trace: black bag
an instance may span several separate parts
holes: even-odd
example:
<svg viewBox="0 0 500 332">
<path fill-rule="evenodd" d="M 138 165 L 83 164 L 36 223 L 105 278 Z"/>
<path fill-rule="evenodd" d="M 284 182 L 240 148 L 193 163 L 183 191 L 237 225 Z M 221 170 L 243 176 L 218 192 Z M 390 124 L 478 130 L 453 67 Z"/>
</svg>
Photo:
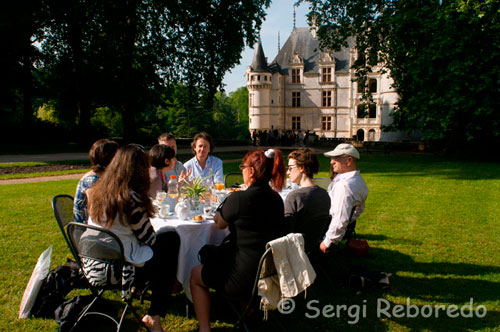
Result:
<svg viewBox="0 0 500 332">
<path fill-rule="evenodd" d="M 392 274 L 380 271 L 370 271 L 360 267 L 354 267 L 349 275 L 348 284 L 350 288 L 358 289 L 358 294 L 372 289 L 379 289 L 383 290 L 390 287 L 389 278 Z"/>
<path fill-rule="evenodd" d="M 60 305 L 55 311 L 55 318 L 58 324 L 60 324 L 59 328 L 59 332 L 65 332 L 70 330 L 74 325 L 79 317 L 94 298 L 93 294 L 92 295 L 78 296 L 67 300 Z M 85 316 L 85 318 L 81 320 L 77 327 L 74 331 L 87 331 L 91 328 L 87 323 L 94 327 L 97 326 L 101 326 L 108 320 L 103 316 L 90 315 L 92 316 Z M 93 305 L 89 311 L 108 312 L 111 306 L 106 303 L 104 299 L 100 298 Z M 115 313 L 110 313 L 108 314 L 112 315 Z"/>
<path fill-rule="evenodd" d="M 75 262 L 69 259 L 68 259 L 66 264 L 51 270 L 43 282 L 32 309 L 31 313 L 33 317 L 54 319 L 54 312 L 56 308 L 64 302 L 64 298 L 73 288 L 87 288 L 83 275 Z"/>
</svg>

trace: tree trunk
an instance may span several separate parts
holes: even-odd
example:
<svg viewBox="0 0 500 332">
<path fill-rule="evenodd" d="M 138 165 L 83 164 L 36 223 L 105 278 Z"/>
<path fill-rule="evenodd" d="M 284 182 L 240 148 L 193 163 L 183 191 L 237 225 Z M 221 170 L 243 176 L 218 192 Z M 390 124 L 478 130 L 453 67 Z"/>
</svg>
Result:
<svg viewBox="0 0 500 332">
<path fill-rule="evenodd" d="M 30 52 L 30 44 L 24 49 L 23 62 L 23 78 L 22 83 L 23 105 L 23 128 L 30 128 L 33 123 L 33 117 L 34 119 L 32 102 L 33 98 L 33 85 L 32 66 Z"/>
<path fill-rule="evenodd" d="M 133 74 L 133 63 L 135 47 L 135 41 L 137 33 L 137 24 L 136 9 L 137 5 L 136 1 L 127 1 L 123 6 L 122 31 L 123 51 L 121 57 L 121 75 L 123 101 L 121 104 L 120 109 L 122 113 L 122 117 L 125 140 L 131 142 L 136 138 L 136 124 L 135 117 L 137 92 L 134 85 Z"/>
</svg>

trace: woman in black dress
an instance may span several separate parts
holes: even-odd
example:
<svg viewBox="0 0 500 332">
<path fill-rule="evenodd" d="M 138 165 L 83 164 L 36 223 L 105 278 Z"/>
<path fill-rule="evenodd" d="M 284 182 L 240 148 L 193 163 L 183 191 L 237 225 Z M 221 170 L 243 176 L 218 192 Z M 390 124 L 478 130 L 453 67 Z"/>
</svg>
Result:
<svg viewBox="0 0 500 332">
<path fill-rule="evenodd" d="M 272 189 L 269 183 L 277 190 L 281 190 L 285 182 L 285 170 L 281 151 L 277 149 L 270 149 L 265 152 L 261 150 L 251 151 L 246 154 L 240 167 L 242 171 L 244 183 L 248 186 L 248 190 L 232 193 L 219 208 L 215 218 L 216 226 L 221 229 L 229 227 L 230 234 L 223 244 L 214 250 L 207 251 L 201 250 L 202 264 L 197 266 L 192 269 L 190 284 L 196 315 L 199 322 L 199 331 L 210 331 L 210 302 L 209 287 L 221 291 L 232 297 L 248 300 L 250 296 L 260 257 L 264 253 L 266 243 L 287 233 L 284 218 L 284 204 L 278 193 Z"/>
</svg>

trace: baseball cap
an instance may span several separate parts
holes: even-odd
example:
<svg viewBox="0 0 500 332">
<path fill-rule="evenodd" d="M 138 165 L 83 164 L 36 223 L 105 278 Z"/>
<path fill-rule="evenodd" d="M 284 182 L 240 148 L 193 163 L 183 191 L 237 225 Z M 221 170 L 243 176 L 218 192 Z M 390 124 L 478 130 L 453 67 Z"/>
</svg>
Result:
<svg viewBox="0 0 500 332">
<path fill-rule="evenodd" d="M 331 151 L 325 153 L 323 154 L 327 157 L 334 157 L 342 155 L 348 155 L 357 159 L 360 159 L 360 155 L 356 148 L 350 144 L 344 143 L 340 143 L 342 144 L 337 145 L 335 149 Z"/>
</svg>

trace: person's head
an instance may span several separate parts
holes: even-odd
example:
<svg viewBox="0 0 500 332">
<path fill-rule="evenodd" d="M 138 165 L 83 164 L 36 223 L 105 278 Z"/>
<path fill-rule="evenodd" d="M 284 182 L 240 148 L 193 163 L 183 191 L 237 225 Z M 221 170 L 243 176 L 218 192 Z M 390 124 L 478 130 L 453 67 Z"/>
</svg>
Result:
<svg viewBox="0 0 500 332">
<path fill-rule="evenodd" d="M 194 138 L 191 144 L 191 145 L 193 152 L 198 160 L 206 160 L 210 152 L 210 155 L 213 151 L 214 145 L 213 147 L 213 142 L 211 137 L 208 133 L 204 132 L 200 132 L 194 136 Z"/>
<path fill-rule="evenodd" d="M 118 148 L 118 143 L 114 141 L 107 139 L 100 139 L 93 144 L 89 151 L 89 158 L 91 166 L 91 170 L 97 173 L 102 173 L 109 164 L 113 158 Z"/>
<path fill-rule="evenodd" d="M 325 156 L 331 158 L 331 164 L 333 167 L 333 172 L 340 174 L 352 171 L 357 170 L 357 163 L 360 158 L 359 153 L 355 147 L 350 144 L 344 143 L 338 145 L 334 150 L 324 153 Z"/>
<path fill-rule="evenodd" d="M 257 181 L 261 181 L 267 183 L 271 181 L 275 190 L 281 191 L 285 183 L 285 165 L 284 167 L 282 152 L 278 149 L 270 149 L 266 151 L 260 150 L 249 151 L 243 158 L 240 168 L 242 170 L 244 183 L 249 186 L 250 185 Z"/>
<path fill-rule="evenodd" d="M 150 165 L 148 155 L 142 146 L 135 144 L 128 144 L 118 149 L 117 153 L 98 182 L 87 191 L 89 198 L 88 202 L 89 208 L 89 214 L 93 220 L 102 225 L 109 227 L 113 222 L 117 214 L 122 223 L 128 219 L 123 217 L 131 214 L 131 191 L 134 191 L 139 197 L 150 218 L 154 211 L 151 200 L 148 196 L 150 185 L 149 169 Z"/>
<path fill-rule="evenodd" d="M 162 133 L 158 138 L 158 144 L 166 145 L 174 149 L 175 154 L 177 154 L 177 148 L 176 139 L 174 135 L 170 133 Z"/>
<path fill-rule="evenodd" d="M 175 157 L 175 153 L 174 149 L 169 146 L 161 144 L 157 144 L 152 147 L 149 152 L 149 159 L 151 166 L 152 166 L 158 169 L 161 169 L 165 167 L 169 167 L 172 159 Z"/>
<path fill-rule="evenodd" d="M 303 176 L 307 177 L 312 179 L 314 175 L 319 172 L 319 161 L 316 153 L 312 149 L 306 148 L 303 148 L 292 151 L 288 156 L 288 168 L 287 173 L 291 181 L 295 183 L 299 184 Z"/>
</svg>

